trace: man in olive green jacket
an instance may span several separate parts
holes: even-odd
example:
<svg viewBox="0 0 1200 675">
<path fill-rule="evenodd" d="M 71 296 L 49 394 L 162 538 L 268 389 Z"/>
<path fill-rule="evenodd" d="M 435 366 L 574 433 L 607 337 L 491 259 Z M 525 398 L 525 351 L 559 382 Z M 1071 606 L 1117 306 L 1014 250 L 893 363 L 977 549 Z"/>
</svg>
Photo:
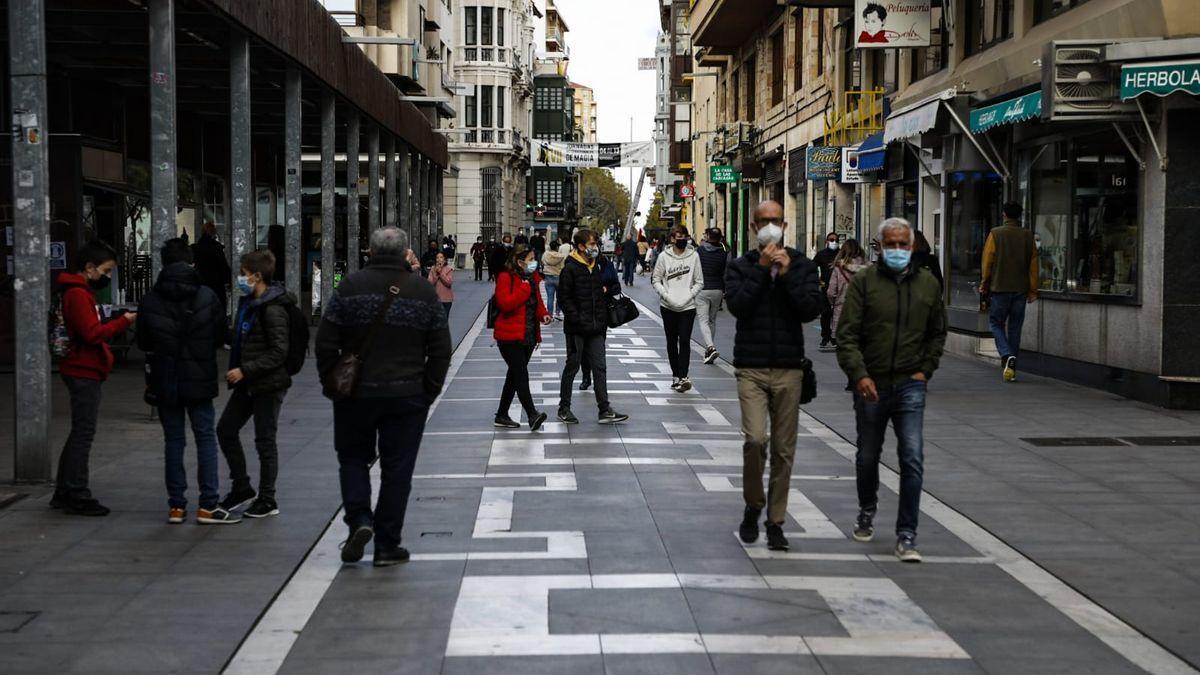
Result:
<svg viewBox="0 0 1200 675">
<path fill-rule="evenodd" d="M 895 426 L 901 475 L 895 554 L 904 562 L 920 562 L 916 538 L 923 473 L 923 420 L 927 383 L 938 366 L 946 338 L 946 317 L 940 282 L 926 269 L 910 265 L 914 233 L 905 219 L 889 218 L 880 225 L 881 258 L 876 264 L 857 273 L 848 288 L 836 336 L 838 361 L 853 386 L 857 428 L 856 476 L 860 510 L 854 531 L 856 541 L 871 541 L 877 505 L 879 461 L 889 420 Z"/>
<path fill-rule="evenodd" d="M 1004 222 L 1002 226 L 992 229 L 987 237 L 982 257 L 982 274 L 980 292 L 989 299 L 989 322 L 1001 360 L 1003 381 L 1015 382 L 1017 359 L 1020 349 L 1021 334 L 1027 305 L 1037 301 L 1039 285 L 1039 259 L 1034 234 L 1020 225 L 1022 206 L 1011 201 L 1003 206 Z"/>
</svg>

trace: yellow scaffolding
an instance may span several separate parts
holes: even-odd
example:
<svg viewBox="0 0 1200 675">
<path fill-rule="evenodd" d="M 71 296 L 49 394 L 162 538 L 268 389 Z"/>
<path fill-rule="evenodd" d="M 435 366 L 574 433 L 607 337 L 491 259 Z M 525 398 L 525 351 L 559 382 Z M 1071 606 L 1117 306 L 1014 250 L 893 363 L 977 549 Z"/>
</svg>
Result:
<svg viewBox="0 0 1200 675">
<path fill-rule="evenodd" d="M 842 104 L 839 108 L 827 109 L 824 118 L 824 142 L 826 146 L 845 146 L 862 142 L 866 137 L 883 130 L 885 118 L 884 111 L 884 91 L 881 87 L 876 89 L 845 92 L 842 97 Z"/>
</svg>

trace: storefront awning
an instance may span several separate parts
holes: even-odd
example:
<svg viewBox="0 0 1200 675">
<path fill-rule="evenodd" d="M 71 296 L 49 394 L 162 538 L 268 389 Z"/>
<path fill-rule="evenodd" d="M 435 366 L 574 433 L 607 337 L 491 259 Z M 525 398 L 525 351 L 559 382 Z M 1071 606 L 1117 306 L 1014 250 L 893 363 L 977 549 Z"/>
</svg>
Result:
<svg viewBox="0 0 1200 675">
<path fill-rule="evenodd" d="M 953 98 L 956 94 L 955 89 L 949 89 L 935 95 L 896 110 L 887 118 L 883 135 L 883 142 L 887 144 L 921 134 L 930 130 L 936 125 L 942 101 Z"/>
<path fill-rule="evenodd" d="M 877 171 L 883 169 L 884 163 L 886 146 L 883 141 L 883 132 L 878 132 L 867 137 L 860 145 L 857 151 L 859 172 Z"/>
<path fill-rule="evenodd" d="M 1134 99 L 1143 94 L 1148 93 L 1162 97 L 1175 92 L 1182 92 L 1200 96 L 1200 59 L 1180 61 L 1151 63 L 1135 63 L 1122 66 L 1121 73 L 1121 100 Z"/>
<path fill-rule="evenodd" d="M 998 126 L 1040 117 L 1042 109 L 1042 91 L 1036 91 L 1027 94 L 1006 100 L 1002 102 L 974 109 L 970 111 L 969 121 L 970 131 L 976 133 L 982 132 Z"/>
</svg>

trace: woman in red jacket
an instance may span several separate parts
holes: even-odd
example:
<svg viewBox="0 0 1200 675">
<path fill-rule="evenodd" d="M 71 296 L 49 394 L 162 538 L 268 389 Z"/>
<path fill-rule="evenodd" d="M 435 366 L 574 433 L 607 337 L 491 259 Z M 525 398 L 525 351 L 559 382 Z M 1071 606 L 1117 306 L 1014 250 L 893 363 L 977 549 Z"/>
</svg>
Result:
<svg viewBox="0 0 1200 675">
<path fill-rule="evenodd" d="M 506 378 L 494 424 L 498 428 L 518 429 L 521 425 L 510 418 L 509 411 L 513 397 L 517 395 L 526 412 L 531 431 L 537 431 L 547 419 L 547 415 L 535 409 L 530 389 L 528 366 L 534 350 L 541 341 L 540 325 L 550 324 L 551 319 L 539 292 L 541 277 L 537 272 L 537 263 L 534 252 L 518 245 L 509 256 L 504 269 L 497 278 L 495 296 L 499 314 L 495 321 L 494 336 L 502 356 L 508 367 Z"/>
<path fill-rule="evenodd" d="M 101 322 L 95 291 L 109 286 L 117 255 L 112 248 L 97 239 L 82 245 L 77 252 L 70 272 L 59 275 L 58 282 L 62 296 L 63 322 L 70 340 L 70 351 L 60 364 L 60 373 L 68 389 L 70 398 L 71 428 L 59 459 L 55 493 L 50 503 L 51 507 L 76 515 L 105 516 L 110 510 L 93 498 L 89 486 L 89 456 L 96 429 L 103 382 L 112 371 L 114 359 L 107 341 L 125 332 L 136 319 L 136 313 L 127 313 L 106 323 Z"/>
</svg>

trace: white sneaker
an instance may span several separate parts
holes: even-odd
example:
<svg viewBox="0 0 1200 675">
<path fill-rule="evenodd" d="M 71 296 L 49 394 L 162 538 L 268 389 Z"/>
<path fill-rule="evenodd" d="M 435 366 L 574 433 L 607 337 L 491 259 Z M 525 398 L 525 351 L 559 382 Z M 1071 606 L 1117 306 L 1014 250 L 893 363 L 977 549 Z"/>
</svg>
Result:
<svg viewBox="0 0 1200 675">
<path fill-rule="evenodd" d="M 679 379 L 678 384 L 677 390 L 681 393 L 687 392 L 692 389 L 692 384 L 689 378 L 685 377 Z"/>
<path fill-rule="evenodd" d="M 671 388 L 676 391 L 680 391 L 680 382 L 681 382 L 680 378 L 674 378 L 672 383 Z"/>
</svg>

